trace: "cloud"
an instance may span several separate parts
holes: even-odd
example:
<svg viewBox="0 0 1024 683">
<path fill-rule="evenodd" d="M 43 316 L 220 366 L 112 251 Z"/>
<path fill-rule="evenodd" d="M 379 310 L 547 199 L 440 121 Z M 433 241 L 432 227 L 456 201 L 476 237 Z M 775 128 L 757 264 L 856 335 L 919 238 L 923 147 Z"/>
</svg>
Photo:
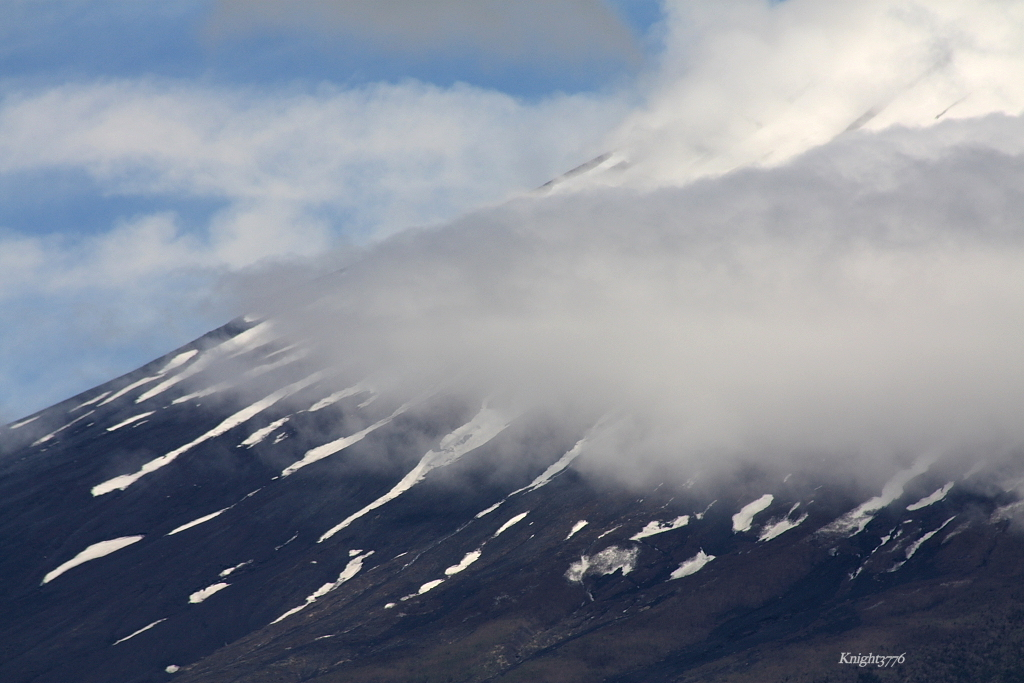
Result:
<svg viewBox="0 0 1024 683">
<path fill-rule="evenodd" d="M 690 472 L 749 459 L 773 462 L 810 455 L 873 460 L 931 451 L 946 453 L 981 448 L 996 452 L 1024 444 L 1019 412 L 1024 406 L 1024 237 L 1017 218 L 1024 213 L 1024 119 L 1000 116 L 946 123 L 929 130 L 896 129 L 852 134 L 773 169 L 753 169 L 657 192 L 607 187 L 525 199 L 470 215 L 442 228 L 410 232 L 383 242 L 332 280 L 275 305 L 251 302 L 286 323 L 293 336 L 310 341 L 352 380 L 366 379 L 407 395 L 439 387 L 522 409 L 630 416 L 612 462 L 624 470 L 669 461 Z"/>
<path fill-rule="evenodd" d="M 356 39 L 385 49 L 389 52 L 447 52 L 468 50 L 475 53 L 520 61 L 558 60 L 576 62 L 595 59 L 636 60 L 639 55 L 631 31 L 607 1 L 601 0 L 520 0 L 514 3 L 491 0 L 437 0 L 427 3 L 410 0 L 383 0 L 371 3 L 352 0 L 220 0 L 207 28 L 215 36 L 269 28 L 314 31 L 347 39 Z"/>
<path fill-rule="evenodd" d="M 408 226 L 435 223 L 534 186 L 596 153 L 602 133 L 612 128 L 626 112 L 624 99 L 616 95 L 555 96 L 528 104 L 498 92 L 464 86 L 442 88 L 415 82 L 348 89 L 325 86 L 315 91 L 215 87 L 177 81 L 123 80 L 72 84 L 7 94 L 0 103 L 0 176 L 22 189 L 7 202 L 39 203 L 33 192 L 75 205 L 57 183 L 46 183 L 53 174 L 70 173 L 87 178 L 83 215 L 95 198 L 145 198 L 145 208 L 117 215 L 110 225 L 87 234 L 65 225 L 41 225 L 30 231 L 0 225 L 0 306 L 6 319 L 19 320 L 20 333 L 6 333 L 0 342 L 7 412 L 16 413 L 55 401 L 146 361 L 224 321 L 215 319 L 214 284 L 221 276 L 266 260 L 314 257 L 337 245 L 366 243 Z M 74 369 L 84 355 L 96 353 L 103 343 L 121 349 L 121 361 L 105 361 L 82 376 Z M 50 367 L 45 386 L 24 387 L 25 367 Z M 46 325 L 25 318 L 25 310 L 51 311 Z M 123 351 L 132 339 L 139 350 Z"/>
<path fill-rule="evenodd" d="M 893 125 L 928 126 L 943 118 L 973 117 L 995 112 L 1018 114 L 1024 105 L 1024 4 L 1005 0 L 866 0 L 852 4 L 794 0 L 772 4 L 758 0 L 724 0 L 720 2 L 666 2 L 667 40 L 659 71 L 651 80 L 647 105 L 635 111 L 614 138 L 613 147 L 635 164 L 628 174 L 632 182 L 675 184 L 752 165 L 777 165 L 850 129 L 880 130 Z"/>
</svg>

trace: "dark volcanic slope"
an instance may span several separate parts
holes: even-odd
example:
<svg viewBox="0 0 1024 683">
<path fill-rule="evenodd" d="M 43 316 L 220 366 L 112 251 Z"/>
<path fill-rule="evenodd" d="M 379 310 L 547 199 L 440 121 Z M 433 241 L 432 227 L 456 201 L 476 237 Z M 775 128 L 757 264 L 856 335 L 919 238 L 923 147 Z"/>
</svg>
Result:
<svg viewBox="0 0 1024 683">
<path fill-rule="evenodd" d="M 404 406 L 359 385 L 348 388 L 305 366 L 301 351 L 275 339 L 271 325 L 236 322 L 135 372 L 0 430 L 0 680 L 6 682 L 253 681 L 693 681 L 1018 680 L 1024 661 L 1024 545 L 1012 525 L 1019 508 L 1013 472 L 969 471 L 918 461 L 867 496 L 803 475 L 752 471 L 730 484 L 623 489 L 583 475 L 587 444 L 537 416 L 506 417 L 495 410 L 434 395 Z M 884 670 L 839 663 L 842 653 L 901 655 L 904 661 Z"/>
</svg>

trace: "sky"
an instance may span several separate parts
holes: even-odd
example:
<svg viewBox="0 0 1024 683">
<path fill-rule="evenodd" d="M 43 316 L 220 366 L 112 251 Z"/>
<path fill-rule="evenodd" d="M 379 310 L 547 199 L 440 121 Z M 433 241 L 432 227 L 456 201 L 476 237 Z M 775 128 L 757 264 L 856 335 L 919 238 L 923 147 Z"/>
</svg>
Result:
<svg viewBox="0 0 1024 683">
<path fill-rule="evenodd" d="M 866 0 L 845 4 L 811 0 L 667 0 L 661 4 L 437 2 L 430 14 L 414 3 L 280 2 L 226 0 L 155 19 L 135 5 L 74 5 L 77 17 L 133 35 L 154 24 L 178 34 L 139 42 L 159 52 L 166 72 L 142 71 L 131 40 L 113 54 L 45 62 L 40 55 L 72 49 L 79 32 L 44 48 L 11 48 L 20 70 L 6 82 L 0 109 L 0 181 L 6 199 L 0 243 L 0 312 L 14 322 L 3 335 L 4 410 L 13 418 L 133 368 L 241 312 L 271 316 L 288 336 L 313 346 L 341 375 L 410 396 L 444 387 L 517 409 L 616 417 L 603 423 L 609 463 L 698 463 L 828 456 L 892 461 L 927 453 L 1017 453 L 1024 444 L 1024 225 L 1024 2 L 1017 0 Z M 73 5 L 26 3 L 24 22 L 64 21 Z M 591 169 L 536 192 L 541 184 L 600 154 Z"/>
<path fill-rule="evenodd" d="M 599 145 L 637 98 L 635 83 L 657 54 L 662 10 L 655 0 L 550 0 L 542 2 L 346 2 L 342 0 L 185 0 L 173 3 L 140 3 L 133 0 L 6 0 L 0 39 L 0 423 L 23 416 L 148 362 L 239 314 L 236 303 L 223 294 L 226 279 L 258 264 L 314 256 L 347 245 L 363 245 L 405 228 L 436 223 L 534 187 L 604 151 Z"/>
</svg>

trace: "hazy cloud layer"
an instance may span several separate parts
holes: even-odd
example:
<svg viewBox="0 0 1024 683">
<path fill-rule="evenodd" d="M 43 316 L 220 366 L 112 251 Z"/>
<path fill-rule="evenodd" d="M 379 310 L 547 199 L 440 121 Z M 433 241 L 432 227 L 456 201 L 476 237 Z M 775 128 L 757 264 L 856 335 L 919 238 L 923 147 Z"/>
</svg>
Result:
<svg viewBox="0 0 1024 683">
<path fill-rule="evenodd" d="M 214 36 L 260 29 L 296 29 L 323 33 L 340 39 L 361 40 L 392 52 L 406 52 L 468 50 L 485 56 L 530 61 L 553 59 L 575 62 L 594 59 L 636 60 L 638 56 L 631 31 L 608 3 L 602 0 L 435 0 L 429 3 L 410 0 L 379 0 L 375 2 L 356 0 L 219 0 L 216 11 L 210 21 L 209 30 Z"/>
<path fill-rule="evenodd" d="M 442 386 L 516 407 L 631 416 L 615 451 L 628 467 L 665 459 L 700 468 L 741 457 L 783 459 L 806 454 L 882 458 L 925 452 L 1001 451 L 1024 444 L 1024 359 L 1024 235 L 1018 218 L 1024 214 L 1024 120 L 998 116 L 941 125 L 932 129 L 853 133 L 776 169 L 751 170 L 650 193 L 608 188 L 518 201 L 466 217 L 444 228 L 413 232 L 389 240 L 350 266 L 323 291 L 306 292 L 270 312 L 317 346 L 353 379 L 370 377 L 377 385 L 411 393 Z M 321 297 L 312 305 L 303 305 L 310 292 Z"/>
</svg>

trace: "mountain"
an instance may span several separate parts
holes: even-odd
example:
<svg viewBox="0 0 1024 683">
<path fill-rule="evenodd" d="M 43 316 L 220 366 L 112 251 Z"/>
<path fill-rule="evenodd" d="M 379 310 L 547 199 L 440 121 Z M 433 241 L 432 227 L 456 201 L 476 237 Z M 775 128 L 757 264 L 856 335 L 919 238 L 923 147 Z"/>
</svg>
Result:
<svg viewBox="0 0 1024 683">
<path fill-rule="evenodd" d="M 1015 519 L 1024 506 L 1015 491 L 1021 468 L 917 458 L 870 485 L 842 478 L 827 460 L 794 473 L 753 465 L 732 477 L 626 483 L 585 468 L 593 423 L 569 428 L 545 414 L 512 414 L 439 391 L 404 402 L 327 374 L 265 321 L 238 320 L 122 377 L 0 429 L 0 679 L 8 683 L 375 681 L 1018 681 L 1024 656 L 1024 545 Z"/>
</svg>

